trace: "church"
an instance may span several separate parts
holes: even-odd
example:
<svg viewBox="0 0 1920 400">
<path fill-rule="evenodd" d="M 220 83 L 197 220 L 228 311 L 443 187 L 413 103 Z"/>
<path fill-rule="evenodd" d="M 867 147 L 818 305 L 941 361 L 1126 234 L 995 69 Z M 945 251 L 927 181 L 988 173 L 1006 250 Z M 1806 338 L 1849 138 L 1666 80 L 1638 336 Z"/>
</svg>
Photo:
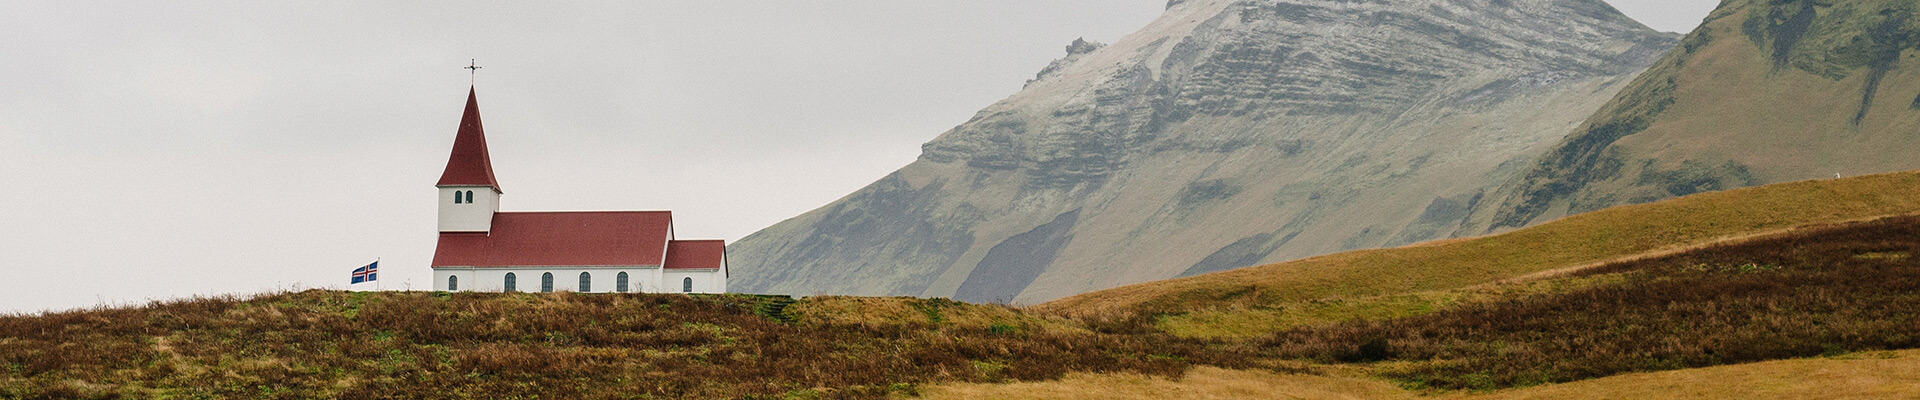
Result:
<svg viewBox="0 0 1920 400">
<path fill-rule="evenodd" d="M 630 293 L 725 293 L 728 274 L 724 240 L 680 240 L 675 237 L 671 211 L 501 212 L 498 205 L 503 192 L 494 175 L 474 91 L 471 87 L 448 162 L 438 182 L 438 243 L 432 261 L 435 291 Z"/>
</svg>

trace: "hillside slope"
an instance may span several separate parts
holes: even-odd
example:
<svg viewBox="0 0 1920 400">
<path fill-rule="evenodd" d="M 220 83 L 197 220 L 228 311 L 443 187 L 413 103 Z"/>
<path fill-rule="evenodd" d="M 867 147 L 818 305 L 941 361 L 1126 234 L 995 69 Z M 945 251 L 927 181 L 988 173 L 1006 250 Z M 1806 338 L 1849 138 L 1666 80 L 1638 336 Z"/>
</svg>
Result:
<svg viewBox="0 0 1920 400">
<path fill-rule="evenodd" d="M 970 305 L 939 299 L 813 297 L 780 309 L 792 299 L 733 295 L 417 292 L 350 292 L 313 290 L 240 299 L 227 297 L 156 302 L 145 306 L 70 311 L 37 315 L 0 315 L 0 399 L 154 398 L 347 399 L 867 398 L 883 398 L 927 383 L 1055 379 L 1069 372 L 1125 372 L 1177 376 L 1192 362 L 1245 369 L 1245 362 L 1211 355 L 1191 343 L 1145 336 L 1101 335 L 1000 307 Z"/>
<path fill-rule="evenodd" d="M 1905 172 L 1832 180 L 1805 181 L 1699 194 L 1660 202 L 1606 209 L 1494 236 L 1449 240 L 1398 248 L 1356 251 L 1226 272 L 1135 285 L 1084 294 L 1038 305 L 1038 310 L 1071 315 L 1098 315 L 1120 313 L 1181 313 L 1215 309 L 1250 309 L 1325 298 L 1403 294 L 1486 284 L 1547 271 L 1587 265 L 1668 249 L 1685 248 L 1726 238 L 1816 224 L 1920 213 L 1920 173 Z"/>
<path fill-rule="evenodd" d="M 1914 150 L 1920 144 L 1920 52 L 1920 5 L 1908 0 L 1733 0 L 1724 2 L 1696 31 L 1574 133 L 1476 208 L 1461 235 L 1516 228 L 1572 214 L 1707 191 L 1816 178 L 1920 169 Z"/>
<path fill-rule="evenodd" d="M 1022 90 L 927 144 L 919 160 L 847 197 L 744 238 L 732 247 L 734 288 L 759 293 L 947 296 L 966 301 L 1031 303 L 1097 289 L 1355 249 L 1416 242 L 1449 234 L 1469 207 L 1600 107 L 1633 76 L 1676 43 L 1674 36 L 1649 30 L 1598 0 L 1406 0 L 1363 2 L 1336 0 L 1194 0 L 1172 3 L 1161 19 L 1109 46 L 1077 42 Z"/>
<path fill-rule="evenodd" d="M 1872 221 L 1831 225 L 1734 244 L 1717 245 L 1666 256 L 1604 265 L 1560 280 L 1610 276 L 1614 281 L 1581 288 L 1473 302 L 1428 313 L 1397 318 L 1356 320 L 1287 329 L 1260 340 L 1282 357 L 1348 365 L 1373 365 L 1375 374 L 1429 388 L 1481 390 L 1577 381 L 1641 371 L 1656 371 L 1920 347 L 1920 258 L 1920 216 L 1901 216 Z"/>
<path fill-rule="evenodd" d="M 1884 362 L 1920 346 L 1920 257 L 1920 216 L 1908 215 L 1815 226 L 1649 257 L 1605 263 L 1544 280 L 1565 285 L 1548 290 L 1512 292 L 1399 316 L 1350 318 L 1269 330 L 1243 341 L 1261 349 L 1240 351 L 1267 357 L 1276 369 L 1323 376 L 1291 376 L 1205 369 L 1187 379 L 1207 381 L 1205 388 L 1155 378 L 1084 374 L 1059 383 L 945 386 L 931 392 L 995 396 L 1005 387 L 1024 393 L 1095 393 L 1128 389 L 1160 391 L 1186 389 L 1221 398 L 1287 393 L 1324 398 L 1383 398 L 1408 395 L 1362 378 L 1381 378 L 1430 395 L 1466 389 L 1495 398 L 1556 398 L 1577 393 L 1600 398 L 1666 396 L 1685 391 L 1703 396 L 1816 394 L 1812 390 L 1906 398 L 1920 387 L 1888 384 L 1908 374 L 1867 373 L 1859 378 L 1807 370 L 1806 366 L 1837 363 L 1822 361 L 1771 362 L 1777 360 L 1816 357 L 1851 357 L 1856 367 L 1900 367 L 1913 362 Z M 1638 212 L 1609 216 L 1618 219 L 1671 217 L 1652 207 L 1624 207 Z M 1695 196 L 1725 206 L 1757 206 L 1733 196 Z M 1245 309 L 1278 311 L 1308 304 L 1242 303 Z M 1439 273 L 1473 270 L 1472 264 L 1438 265 Z M 1730 379 L 1686 384 L 1673 376 Z M 1177 317 L 1184 312 L 1163 310 L 1157 317 Z M 1135 324 L 1154 324 L 1155 318 L 1133 318 Z M 1320 281 L 1319 285 L 1336 287 L 1348 281 Z M 1681 370 L 1635 377 L 1634 372 Z M 1778 204 L 1746 211 L 1775 211 Z M 1786 375 L 1791 371 L 1816 373 L 1800 376 Z"/>
</svg>

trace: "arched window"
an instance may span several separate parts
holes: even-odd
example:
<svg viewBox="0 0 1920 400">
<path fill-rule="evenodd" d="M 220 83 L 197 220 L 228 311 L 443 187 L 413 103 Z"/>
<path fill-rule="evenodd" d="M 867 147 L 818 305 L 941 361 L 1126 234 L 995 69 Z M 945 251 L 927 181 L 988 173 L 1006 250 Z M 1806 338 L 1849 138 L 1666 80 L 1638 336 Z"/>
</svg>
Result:
<svg viewBox="0 0 1920 400">
<path fill-rule="evenodd" d="M 629 291 L 629 276 L 627 272 L 619 272 L 616 277 L 616 292 L 625 293 Z"/>
<path fill-rule="evenodd" d="M 464 199 L 462 194 L 459 190 L 455 192 L 455 197 L 454 199 L 456 204 L 460 204 L 464 203 Z"/>
<path fill-rule="evenodd" d="M 589 272 L 582 272 L 579 277 L 579 282 L 578 291 L 584 293 L 591 292 L 590 286 L 591 282 L 591 278 Z"/>
<path fill-rule="evenodd" d="M 683 292 L 690 293 L 693 291 L 693 281 L 691 277 L 683 278 Z"/>
<path fill-rule="evenodd" d="M 457 291 L 458 287 L 457 276 L 448 276 L 447 291 Z"/>
<path fill-rule="evenodd" d="M 474 202 L 473 191 L 465 191 L 465 202 L 470 204 Z"/>
<path fill-rule="evenodd" d="M 541 288 L 542 293 L 552 292 L 554 284 L 554 278 L 552 273 L 548 272 L 549 273 L 543 273 L 542 277 Z"/>
<path fill-rule="evenodd" d="M 505 275 L 504 282 L 504 292 L 513 292 L 517 291 L 517 282 L 516 275 L 510 272 Z"/>
</svg>

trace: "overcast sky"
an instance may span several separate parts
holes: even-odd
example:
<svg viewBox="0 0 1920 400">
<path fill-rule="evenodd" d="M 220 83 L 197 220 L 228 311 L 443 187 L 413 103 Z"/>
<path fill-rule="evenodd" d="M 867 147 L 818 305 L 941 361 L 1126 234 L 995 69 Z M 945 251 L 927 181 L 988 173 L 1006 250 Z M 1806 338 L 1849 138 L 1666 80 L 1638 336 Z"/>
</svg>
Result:
<svg viewBox="0 0 1920 400">
<path fill-rule="evenodd" d="M 343 287 L 351 269 L 380 258 L 385 288 L 425 288 L 435 234 L 434 182 L 444 166 L 469 82 L 467 59 L 479 59 L 479 98 L 506 210 L 673 210 L 680 237 L 734 239 L 836 199 L 914 160 L 921 144 L 1017 90 L 1077 36 L 1108 43 L 1144 25 L 1162 10 L 1165 0 L 780 1 L 700 0 L 557 6 L 545 3 L 295 2 L 7 2 L 0 5 L 0 269 L 5 272 L 0 312 L 74 308 L 203 294 L 253 293 L 276 288 Z M 1687 32 L 1710 10 L 1715 0 L 1612 0 L 1623 11 L 1659 30 Z"/>
</svg>

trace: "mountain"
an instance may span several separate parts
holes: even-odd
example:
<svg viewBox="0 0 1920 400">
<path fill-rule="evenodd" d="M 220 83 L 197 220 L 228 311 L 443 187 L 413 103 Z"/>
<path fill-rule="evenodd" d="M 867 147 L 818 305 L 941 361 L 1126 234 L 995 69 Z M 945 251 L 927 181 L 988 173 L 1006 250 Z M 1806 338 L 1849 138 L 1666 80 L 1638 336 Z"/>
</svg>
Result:
<svg viewBox="0 0 1920 400">
<path fill-rule="evenodd" d="M 757 232 L 737 242 L 730 253 L 736 289 L 760 293 L 948 296 L 974 302 L 1036 302 L 1103 288 L 1355 249 L 1410 243 L 1449 234 L 1481 196 L 1521 170 L 1677 42 L 1675 36 L 1646 29 L 1599 0 L 1347 0 L 1199 1 L 1172 2 L 1163 17 L 1112 45 L 1077 42 L 1022 90 L 926 144 L 919 160 L 838 201 Z"/>
<path fill-rule="evenodd" d="M 1475 209 L 1460 235 L 1507 229 L 1616 205 L 1640 203 L 1699 192 L 1814 178 L 1920 169 L 1920 157 L 1912 156 L 1920 140 L 1920 34 L 1919 4 L 1905 0 L 1733 0 L 1724 2 L 1698 29 L 1571 135 Z"/>
<path fill-rule="evenodd" d="M 917 161 L 833 203 L 757 232 L 732 247 L 735 288 L 761 293 L 951 296 L 959 300 L 1035 302 L 1102 288 L 1354 249 L 1409 243 L 1446 235 L 1478 198 L 1523 168 L 1677 42 L 1675 36 L 1646 29 L 1599 0 L 1194 1 L 1172 2 L 1162 18 L 1109 46 L 1078 41 L 1023 89 L 928 143 Z"/>
</svg>

